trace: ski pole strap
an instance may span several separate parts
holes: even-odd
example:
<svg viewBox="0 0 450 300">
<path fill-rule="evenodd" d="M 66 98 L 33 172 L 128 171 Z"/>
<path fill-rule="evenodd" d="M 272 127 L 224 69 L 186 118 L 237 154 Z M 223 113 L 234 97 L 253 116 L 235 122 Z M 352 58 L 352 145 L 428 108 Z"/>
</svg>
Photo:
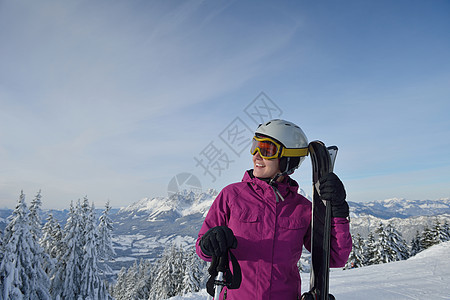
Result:
<svg viewBox="0 0 450 300">
<path fill-rule="evenodd" d="M 236 258 L 231 251 L 229 251 L 233 269 L 233 275 L 231 272 L 228 267 L 228 272 L 225 273 L 230 277 L 229 280 L 227 278 L 227 282 L 231 282 L 229 283 L 231 284 L 227 285 L 228 289 L 238 289 L 240 286 L 242 279 L 242 275 L 240 266 Z"/>
<path fill-rule="evenodd" d="M 218 258 L 218 257 L 213 255 L 210 267 L 208 269 L 208 273 L 211 275 L 207 282 L 206 287 L 208 294 L 214 296 L 216 286 L 221 286 L 222 289 L 225 285 L 229 289 L 239 289 L 242 279 L 241 269 L 239 264 L 236 258 L 230 250 L 229 253 L 232 264 L 233 274 L 229 267 L 228 254 Z M 216 280 L 217 272 L 223 272 L 223 280 L 221 281 Z"/>
<path fill-rule="evenodd" d="M 211 297 L 214 297 L 215 293 L 214 287 L 215 283 L 215 279 L 217 275 L 218 272 L 217 271 L 218 260 L 217 256 L 213 255 L 212 258 L 212 260 L 209 268 L 208 269 L 208 273 L 210 274 L 210 278 L 208 280 L 206 284 L 206 288 L 209 295 L 211 295 Z"/>
</svg>

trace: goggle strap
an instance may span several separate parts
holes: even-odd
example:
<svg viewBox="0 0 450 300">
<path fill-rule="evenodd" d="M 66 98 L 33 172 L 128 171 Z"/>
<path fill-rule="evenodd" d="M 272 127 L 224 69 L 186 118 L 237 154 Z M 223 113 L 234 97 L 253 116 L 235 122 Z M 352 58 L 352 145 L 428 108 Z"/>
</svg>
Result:
<svg viewBox="0 0 450 300">
<path fill-rule="evenodd" d="M 308 148 L 298 148 L 300 149 L 294 148 L 283 148 L 281 157 L 285 156 L 290 157 L 296 157 L 307 156 L 309 151 L 308 152 Z"/>
</svg>

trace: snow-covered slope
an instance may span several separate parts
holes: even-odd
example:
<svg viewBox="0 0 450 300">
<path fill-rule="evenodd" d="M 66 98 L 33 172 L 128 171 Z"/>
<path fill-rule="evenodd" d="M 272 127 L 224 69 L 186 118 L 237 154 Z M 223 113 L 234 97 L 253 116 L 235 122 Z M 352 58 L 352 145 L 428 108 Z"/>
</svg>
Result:
<svg viewBox="0 0 450 300">
<path fill-rule="evenodd" d="M 330 275 L 330 290 L 337 299 L 358 300 L 375 300 L 428 299 L 450 299 L 450 242 L 446 242 L 432 247 L 405 261 L 394 262 L 389 264 L 375 265 L 356 269 L 346 270 L 337 269 L 332 271 Z M 204 290 L 198 293 L 191 294 L 169 298 L 172 300 L 203 300 L 207 299 L 207 295 Z M 302 277 L 302 291 L 308 290 L 309 280 L 309 274 L 303 272 Z"/>
<path fill-rule="evenodd" d="M 331 280 L 330 289 L 337 299 L 363 299 L 367 300 L 376 299 L 392 300 L 403 299 L 450 299 L 450 242 L 446 242 L 432 247 L 407 260 L 380 265 L 375 265 L 362 268 L 335 272 L 331 274 Z"/>
</svg>

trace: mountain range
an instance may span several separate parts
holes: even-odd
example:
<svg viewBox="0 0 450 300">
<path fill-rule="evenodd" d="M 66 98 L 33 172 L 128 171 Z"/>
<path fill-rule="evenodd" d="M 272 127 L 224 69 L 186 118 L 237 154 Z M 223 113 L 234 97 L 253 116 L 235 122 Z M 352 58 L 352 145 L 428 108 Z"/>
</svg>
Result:
<svg viewBox="0 0 450 300">
<path fill-rule="evenodd" d="M 117 272 L 122 266 L 128 266 L 137 259 L 143 258 L 153 260 L 159 257 L 166 246 L 176 243 L 184 247 L 188 247 L 194 245 L 200 228 L 210 206 L 217 195 L 217 191 L 210 189 L 205 192 L 197 193 L 185 191 L 165 197 L 144 198 L 126 207 L 111 210 L 110 216 L 114 223 L 113 241 L 117 256 L 111 266 Z M 450 222 L 450 198 L 434 200 L 411 200 L 394 198 L 364 203 L 356 202 L 349 202 L 351 214 L 351 230 L 353 235 L 358 233 L 365 237 L 381 223 L 385 224 L 389 223 L 399 230 L 408 243 L 415 234 L 426 226 L 431 226 L 437 220 Z M 68 210 L 52 210 L 43 212 L 42 220 L 45 221 L 46 216 L 50 211 L 56 219 L 63 223 L 67 218 Z M 0 209 L 0 229 L 5 229 L 7 218 L 13 210 Z M 97 214 L 101 214 L 101 209 L 97 209 Z M 304 192 L 299 192 L 309 198 Z"/>
</svg>

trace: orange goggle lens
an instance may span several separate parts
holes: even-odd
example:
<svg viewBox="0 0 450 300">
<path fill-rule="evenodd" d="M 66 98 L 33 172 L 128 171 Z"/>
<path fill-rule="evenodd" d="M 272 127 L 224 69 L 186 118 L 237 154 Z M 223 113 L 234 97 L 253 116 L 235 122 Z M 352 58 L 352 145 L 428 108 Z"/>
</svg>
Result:
<svg viewBox="0 0 450 300">
<path fill-rule="evenodd" d="M 258 151 L 262 158 L 267 159 L 273 159 L 278 157 L 279 151 L 281 147 L 270 140 L 268 139 L 259 139 L 253 138 L 251 150 L 251 154 L 253 155 Z"/>
</svg>

